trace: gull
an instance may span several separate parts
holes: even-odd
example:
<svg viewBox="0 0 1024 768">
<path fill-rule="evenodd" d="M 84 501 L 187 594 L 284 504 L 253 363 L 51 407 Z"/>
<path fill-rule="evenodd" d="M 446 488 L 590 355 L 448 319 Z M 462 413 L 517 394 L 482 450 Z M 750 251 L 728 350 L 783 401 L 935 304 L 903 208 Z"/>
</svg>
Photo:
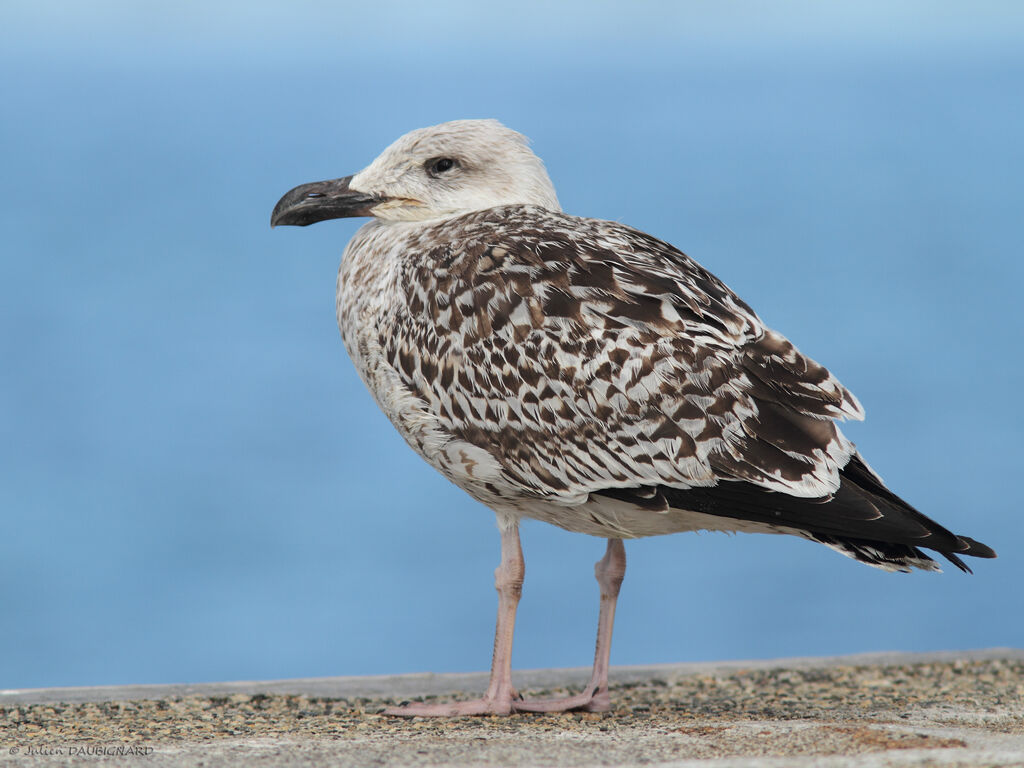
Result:
<svg viewBox="0 0 1024 768">
<path fill-rule="evenodd" d="M 963 571 L 970 571 L 959 556 L 996 557 L 992 548 L 940 526 L 889 490 L 838 428 L 837 421 L 864 418 L 860 403 L 826 368 L 802 354 L 711 273 L 673 246 L 624 224 L 563 214 L 545 167 L 522 135 L 493 120 L 459 120 L 413 131 L 395 141 L 365 169 L 349 177 L 300 185 L 283 195 L 273 211 L 271 225 L 304 225 L 342 217 L 371 217 L 347 244 L 338 273 L 336 308 L 341 337 L 364 383 L 407 443 L 441 474 L 495 512 L 501 536 L 501 561 L 495 572 L 498 612 L 489 688 L 480 699 L 451 703 L 412 703 L 386 710 L 400 716 L 450 716 L 609 709 L 608 668 L 615 608 L 626 565 L 624 539 L 697 530 L 791 534 L 826 545 L 860 562 L 889 571 L 940 570 L 923 548 L 935 550 Z M 523 517 L 607 539 L 606 552 L 594 567 L 601 594 L 593 679 L 578 695 L 549 700 L 524 700 L 513 687 L 510 664 L 515 616 L 525 571 L 518 530 Z"/>
</svg>

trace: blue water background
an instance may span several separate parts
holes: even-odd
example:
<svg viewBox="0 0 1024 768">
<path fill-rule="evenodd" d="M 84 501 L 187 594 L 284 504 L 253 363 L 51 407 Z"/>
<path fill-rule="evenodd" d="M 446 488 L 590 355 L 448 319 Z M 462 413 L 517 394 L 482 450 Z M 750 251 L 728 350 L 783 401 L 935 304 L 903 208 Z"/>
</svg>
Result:
<svg viewBox="0 0 1024 768">
<path fill-rule="evenodd" d="M 970 562 L 977 574 L 885 574 L 793 537 L 690 534 L 631 542 L 612 659 L 615 664 L 1024 645 L 1022 469 L 1024 139 L 1024 12 L 1017 3 L 572 3 L 479 10 L 475 4 L 180 3 L 160 12 L 149 4 L 4 2 L 0 24 L 0 688 L 475 670 L 489 666 L 498 540 L 491 513 L 445 482 L 408 449 L 377 410 L 343 351 L 334 320 L 334 271 L 356 220 L 270 231 L 268 216 L 279 195 L 299 183 L 356 172 L 405 130 L 456 118 L 495 117 L 532 137 L 568 212 L 623 221 L 671 241 L 719 275 L 771 324 L 836 373 L 866 406 L 869 420 L 846 431 L 896 491 L 947 526 L 996 547 L 1000 560 Z M 517 667 L 580 666 L 590 661 L 598 601 L 591 566 L 604 542 L 533 522 L 522 530 L 528 570 L 513 660 Z"/>
</svg>

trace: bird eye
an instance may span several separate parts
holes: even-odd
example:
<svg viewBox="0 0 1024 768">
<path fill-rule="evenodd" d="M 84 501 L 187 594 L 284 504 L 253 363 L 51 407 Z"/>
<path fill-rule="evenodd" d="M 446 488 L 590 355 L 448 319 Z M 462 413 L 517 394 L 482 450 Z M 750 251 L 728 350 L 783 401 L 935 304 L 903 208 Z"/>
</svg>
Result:
<svg viewBox="0 0 1024 768">
<path fill-rule="evenodd" d="M 426 165 L 428 172 L 431 176 L 438 176 L 451 170 L 458 165 L 457 161 L 451 158 L 437 158 L 429 161 Z"/>
</svg>

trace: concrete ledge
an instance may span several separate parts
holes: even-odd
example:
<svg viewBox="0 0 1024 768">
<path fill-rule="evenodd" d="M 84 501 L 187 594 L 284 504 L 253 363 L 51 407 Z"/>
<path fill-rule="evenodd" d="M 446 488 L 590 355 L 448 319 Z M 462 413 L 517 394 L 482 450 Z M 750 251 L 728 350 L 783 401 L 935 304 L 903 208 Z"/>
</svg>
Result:
<svg viewBox="0 0 1024 768">
<path fill-rule="evenodd" d="M 459 691 L 483 691 L 488 685 L 488 672 L 466 673 L 419 673 L 399 675 L 302 678 L 268 681 L 240 681 L 209 683 L 74 687 L 0 690 L 0 705 L 55 702 L 71 703 L 128 700 L 151 700 L 193 696 L 215 697 L 237 695 L 291 695 L 348 699 L 359 698 L 391 698 L 404 699 L 428 696 L 441 696 Z M 804 670 L 842 666 L 894 666 L 911 664 L 1002 659 L 1024 661 L 1024 649 L 994 648 L 965 651 L 944 651 L 912 653 L 890 651 L 827 657 L 796 657 L 775 659 L 679 663 L 612 667 L 609 680 L 614 684 L 643 682 L 655 679 L 668 680 L 697 675 L 720 675 L 741 670 L 796 669 Z M 585 685 L 590 679 L 591 667 L 513 670 L 514 684 L 523 689 L 573 687 Z"/>
<path fill-rule="evenodd" d="M 345 767 L 370 765 L 423 766 L 708 766 L 758 768 L 766 766 L 1024 766 L 1024 649 L 913 654 L 877 653 L 838 657 L 658 665 L 613 668 L 612 712 L 600 714 L 516 715 L 507 718 L 397 719 L 378 714 L 385 704 L 420 697 L 465 698 L 486 688 L 486 673 L 324 678 L 258 682 L 41 689 L 0 692 L 0 765 L 30 766 L 118 764 L 141 758 L 149 766 L 203 765 L 208 768 L 261 765 Z M 516 671 L 516 685 L 537 695 L 560 695 L 587 682 L 588 669 Z"/>
</svg>

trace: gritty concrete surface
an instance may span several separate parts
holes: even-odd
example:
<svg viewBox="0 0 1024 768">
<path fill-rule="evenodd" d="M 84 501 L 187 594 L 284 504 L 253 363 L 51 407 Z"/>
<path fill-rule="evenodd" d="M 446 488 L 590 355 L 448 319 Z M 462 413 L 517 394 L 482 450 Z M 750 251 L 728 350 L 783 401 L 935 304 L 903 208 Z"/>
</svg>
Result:
<svg viewBox="0 0 1024 768">
<path fill-rule="evenodd" d="M 226 767 L 231 766 L 719 766 L 724 767 L 799 766 L 1024 766 L 1024 650 L 996 650 L 930 654 L 877 654 L 831 658 L 614 668 L 611 712 L 603 714 L 517 715 L 508 718 L 396 719 L 378 713 L 386 705 L 417 698 L 463 699 L 484 689 L 487 675 L 417 675 L 212 684 L 0 691 L 0 766 L 121 765 Z M 586 681 L 588 670 L 551 670 L 516 673 L 517 685 L 531 695 L 560 695 Z"/>
</svg>

